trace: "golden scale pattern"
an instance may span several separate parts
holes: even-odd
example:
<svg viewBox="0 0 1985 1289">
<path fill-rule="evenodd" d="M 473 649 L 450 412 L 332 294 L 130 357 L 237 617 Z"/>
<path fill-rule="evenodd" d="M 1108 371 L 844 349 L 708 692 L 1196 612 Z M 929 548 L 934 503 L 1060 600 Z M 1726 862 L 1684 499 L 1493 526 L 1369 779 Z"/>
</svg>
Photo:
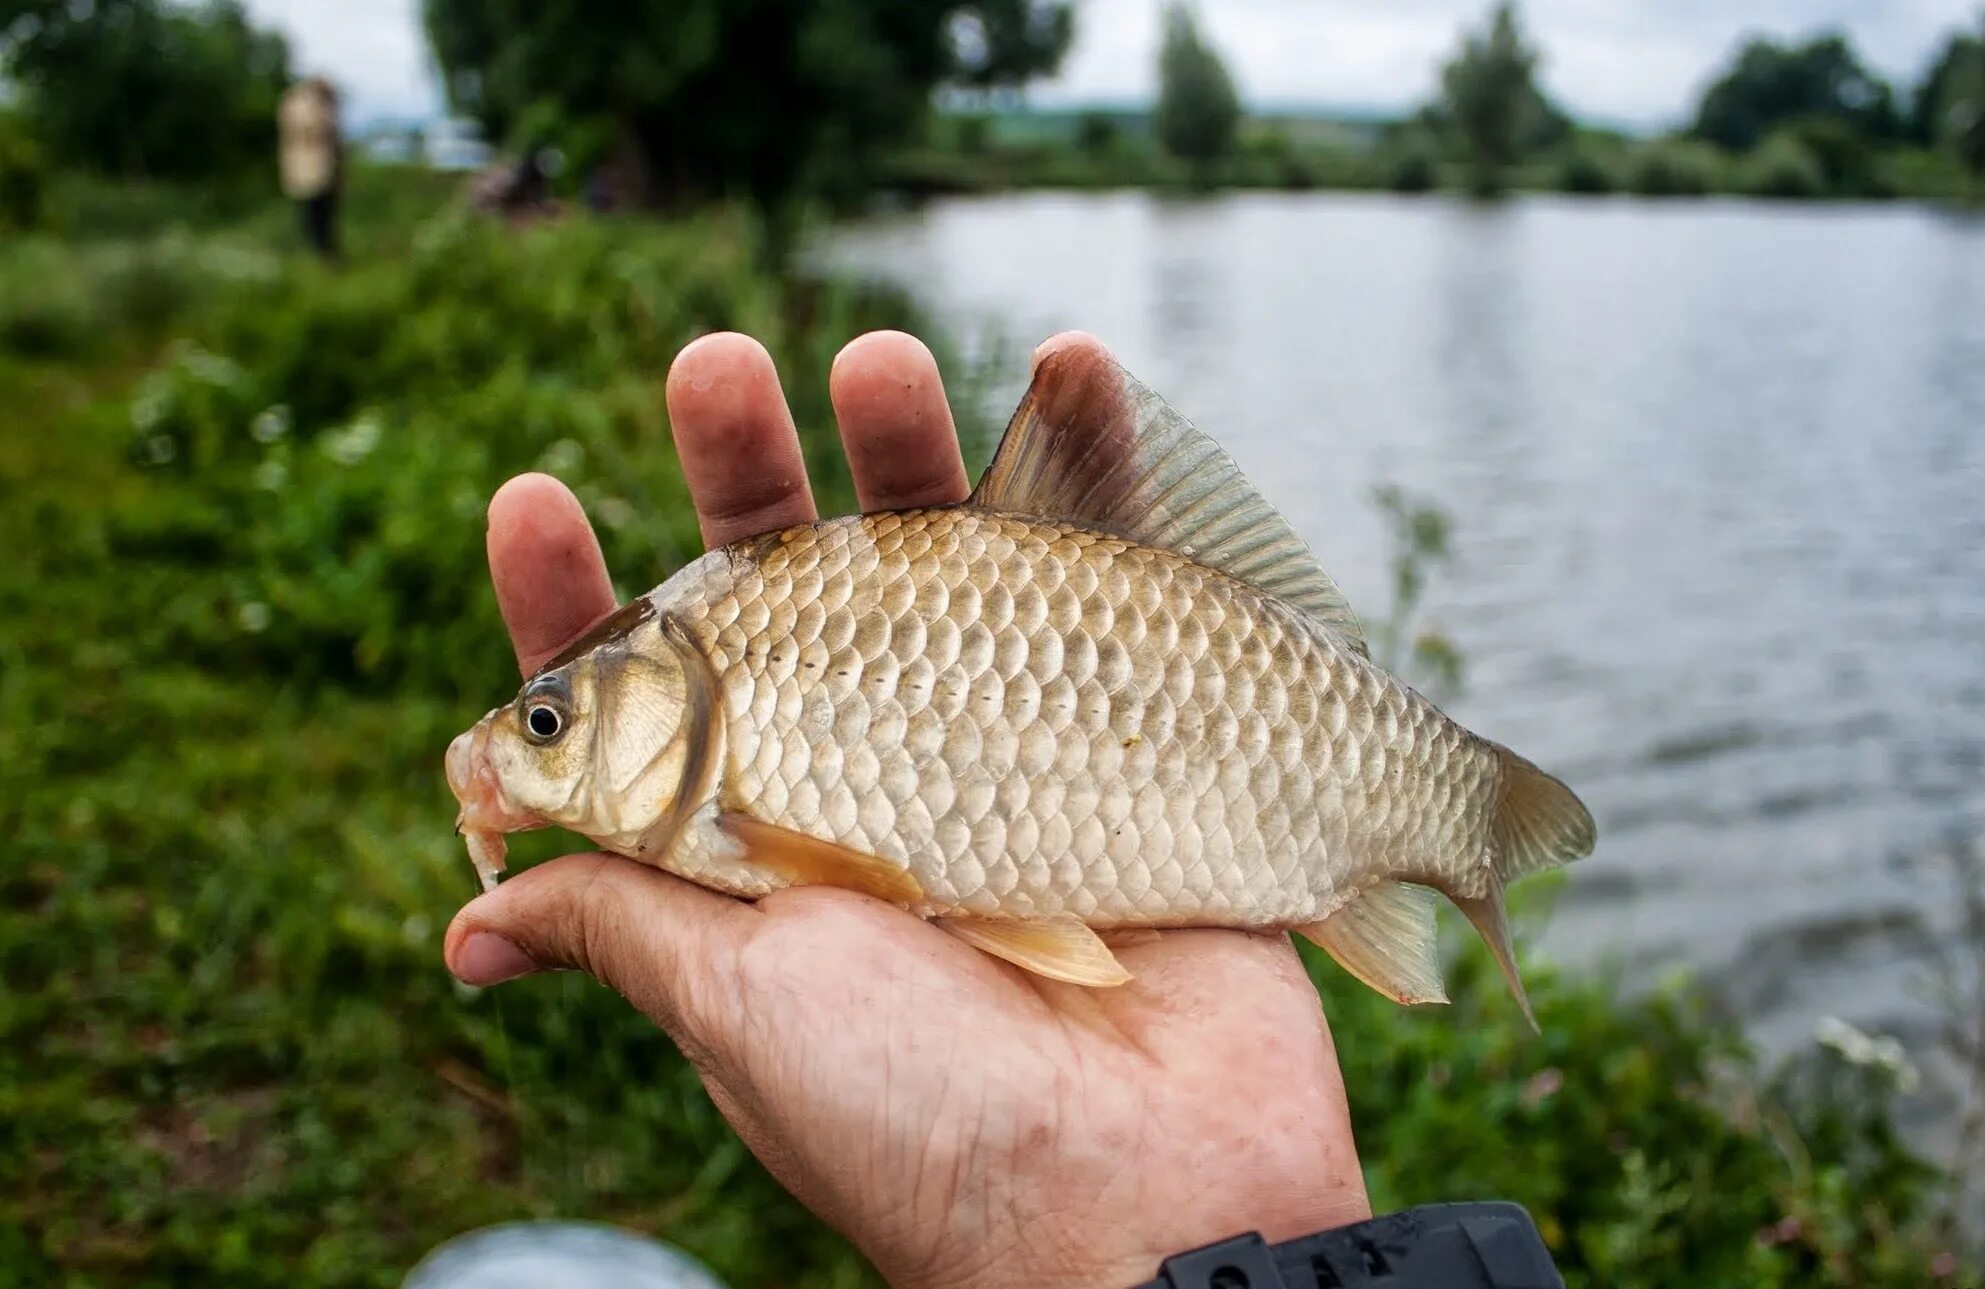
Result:
<svg viewBox="0 0 1985 1289">
<path fill-rule="evenodd" d="M 1028 917 L 1070 912 L 1093 926 L 1299 925 L 1330 913 L 1353 892 L 1341 884 L 1482 863 L 1495 754 L 1404 686 L 1294 611 L 1184 556 L 1042 521 L 956 508 L 849 517 L 758 539 L 755 557 L 715 550 L 657 593 L 714 664 L 726 744 L 724 795 L 767 821 L 907 863 L 928 894 L 921 912 Z"/>
</svg>

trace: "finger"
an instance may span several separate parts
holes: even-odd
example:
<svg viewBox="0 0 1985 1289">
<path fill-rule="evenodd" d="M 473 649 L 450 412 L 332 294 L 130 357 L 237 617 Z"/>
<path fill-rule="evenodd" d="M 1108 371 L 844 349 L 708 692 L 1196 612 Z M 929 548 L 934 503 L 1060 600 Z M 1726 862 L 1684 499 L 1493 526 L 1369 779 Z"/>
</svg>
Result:
<svg viewBox="0 0 1985 1289">
<path fill-rule="evenodd" d="M 624 858 L 597 853 L 556 858 L 518 874 L 461 909 L 444 937 L 444 956 L 451 972 L 467 984 L 488 986 L 544 969 L 573 968 L 588 973 L 619 992 L 684 1046 L 705 1053 L 723 1048 L 721 1019 L 739 1014 L 721 999 L 735 972 L 731 966 L 759 915 L 749 906 Z"/>
<path fill-rule="evenodd" d="M 525 474 L 507 481 L 493 497 L 488 508 L 487 555 L 497 599 L 522 671 L 527 675 L 616 606 L 600 545 L 577 498 L 561 482 L 544 474 Z"/>
<path fill-rule="evenodd" d="M 797 434 L 771 356 L 755 339 L 735 333 L 715 333 L 691 343 L 675 358 L 666 382 L 666 399 L 674 441 L 695 505 L 706 545 L 713 548 L 747 537 L 809 521 L 816 517 Z"/>
<path fill-rule="evenodd" d="M 841 350 L 831 368 L 829 391 L 862 510 L 892 510 L 950 504 L 963 500 L 970 493 L 955 426 L 935 358 L 921 341 L 900 331 L 878 331 L 856 338 Z"/>
<path fill-rule="evenodd" d="M 1102 356 L 1115 361 L 1107 346 L 1093 334 L 1078 330 L 1069 330 L 1052 335 L 1035 348 L 1030 359 L 1030 371 L 1038 366 L 1047 358 L 1068 349 L 1081 348 L 1092 349 Z"/>
</svg>

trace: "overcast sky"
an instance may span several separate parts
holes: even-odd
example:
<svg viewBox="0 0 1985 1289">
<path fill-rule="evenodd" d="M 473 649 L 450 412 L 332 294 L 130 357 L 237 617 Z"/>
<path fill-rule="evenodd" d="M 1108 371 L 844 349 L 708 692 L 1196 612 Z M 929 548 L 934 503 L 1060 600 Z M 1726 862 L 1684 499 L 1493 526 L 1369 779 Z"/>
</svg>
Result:
<svg viewBox="0 0 1985 1289">
<path fill-rule="evenodd" d="M 1578 114 L 1646 125 L 1677 121 L 1735 42 L 1751 31 L 1793 37 L 1827 25 L 1845 26 L 1868 62 L 1905 86 L 1912 84 L 1946 33 L 1966 20 L 1970 0 L 1528 0 L 1522 14 L 1545 55 L 1542 77 L 1548 89 Z M 1201 22 L 1227 59 L 1246 99 L 1258 103 L 1403 108 L 1422 100 L 1432 89 L 1435 62 L 1453 45 L 1459 24 L 1480 22 L 1487 0 L 1200 0 Z M 346 89 L 353 119 L 428 115 L 440 102 L 419 24 L 419 0 L 247 0 L 251 11 L 288 33 L 303 68 L 328 73 Z M 1039 102 L 1143 99 L 1152 93 L 1160 0 L 1077 0 L 1077 38 L 1059 78 L 1036 86 L 1030 97 Z"/>
</svg>

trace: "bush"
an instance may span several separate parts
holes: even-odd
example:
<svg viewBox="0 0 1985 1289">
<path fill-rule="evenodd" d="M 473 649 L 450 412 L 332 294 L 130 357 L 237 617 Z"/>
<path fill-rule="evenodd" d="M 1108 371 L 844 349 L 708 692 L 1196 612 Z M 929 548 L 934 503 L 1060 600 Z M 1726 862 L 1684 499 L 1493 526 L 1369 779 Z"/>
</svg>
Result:
<svg viewBox="0 0 1985 1289">
<path fill-rule="evenodd" d="M 1823 178 L 1824 193 L 1838 197 L 1889 198 L 1896 195 L 1878 161 L 1876 144 L 1853 123 L 1830 117 L 1814 116 L 1799 119 L 1788 124 L 1779 132 L 1799 143 L 1816 164 Z"/>
<path fill-rule="evenodd" d="M 1584 194 L 1601 194 L 1613 192 L 1619 187 L 1619 179 L 1610 161 L 1595 148 L 1579 146 L 1566 153 L 1559 166 L 1556 184 L 1564 192 Z"/>
<path fill-rule="evenodd" d="M 16 117 L 0 110 L 0 233 L 21 233 L 34 228 L 40 219 L 46 176 L 45 166 L 39 148 Z"/>
<path fill-rule="evenodd" d="M 279 270 L 278 259 L 253 244 L 230 238 L 196 238 L 180 231 L 132 242 L 112 242 L 78 246 L 43 236 L 22 239 L 0 263 L 0 353 L 25 357 L 81 359 L 116 351 L 120 346 L 159 336 L 168 326 L 197 316 L 208 301 L 252 283 L 270 281 Z"/>
<path fill-rule="evenodd" d="M 1806 199 L 1824 196 L 1827 191 L 1827 180 L 1818 160 L 1797 136 L 1781 132 L 1768 137 L 1744 162 L 1743 179 L 1744 190 L 1755 196 L 1788 199 Z"/>
<path fill-rule="evenodd" d="M 1438 183 L 1438 172 L 1434 159 L 1427 152 L 1415 149 L 1401 152 L 1392 163 L 1388 185 L 1394 192 L 1414 194 L 1431 191 Z"/>
<path fill-rule="evenodd" d="M 277 103 L 288 78 L 288 53 L 283 38 L 255 26 L 238 0 L 206 0 L 194 5 L 161 0 L 97 0 L 83 4 L 42 3 L 13 7 L 9 17 L 26 14 L 8 27 L 7 72 L 36 131 L 62 163 L 116 176 L 209 180 L 270 173 L 275 161 Z"/>
<path fill-rule="evenodd" d="M 1720 155 L 1709 146 L 1681 140 L 1662 140 L 1642 144 L 1630 155 L 1625 186 L 1633 193 L 1649 196 L 1701 195 L 1720 188 Z"/>
</svg>

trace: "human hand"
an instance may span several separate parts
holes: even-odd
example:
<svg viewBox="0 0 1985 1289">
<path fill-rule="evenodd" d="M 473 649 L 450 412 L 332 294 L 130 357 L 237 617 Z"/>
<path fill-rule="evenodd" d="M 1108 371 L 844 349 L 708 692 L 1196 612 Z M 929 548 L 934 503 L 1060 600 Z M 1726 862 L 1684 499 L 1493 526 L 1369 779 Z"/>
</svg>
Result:
<svg viewBox="0 0 1985 1289">
<path fill-rule="evenodd" d="M 802 1202 L 849 1237 L 895 1287 L 1129 1285 L 1150 1278 L 1165 1255 L 1253 1228 L 1276 1241 L 1369 1216 L 1334 1047 L 1314 989 L 1287 937 L 1202 929 L 1136 933 L 1115 946 L 1134 981 L 1105 991 L 1051 982 L 1003 964 L 892 905 L 839 889 L 799 886 L 744 904 L 619 856 L 588 854 L 557 858 L 515 876 L 460 911 L 445 937 L 447 964 L 462 981 L 484 986 L 544 968 L 578 967 L 611 986 L 672 1035 L 749 1148 Z M 666 394 L 675 443 L 710 546 L 816 518 L 792 419 L 769 354 L 749 337 L 719 333 L 685 347 L 669 373 Z M 969 492 L 951 415 L 932 355 L 913 337 L 884 331 L 857 338 L 836 357 L 829 388 L 862 507 L 879 510 L 958 502 Z M 507 482 L 489 505 L 488 555 L 499 604 L 526 674 L 616 607 L 598 544 L 576 498 L 550 477 L 527 474 Z M 1098 341 L 1068 332 L 1037 350 Z"/>
</svg>

